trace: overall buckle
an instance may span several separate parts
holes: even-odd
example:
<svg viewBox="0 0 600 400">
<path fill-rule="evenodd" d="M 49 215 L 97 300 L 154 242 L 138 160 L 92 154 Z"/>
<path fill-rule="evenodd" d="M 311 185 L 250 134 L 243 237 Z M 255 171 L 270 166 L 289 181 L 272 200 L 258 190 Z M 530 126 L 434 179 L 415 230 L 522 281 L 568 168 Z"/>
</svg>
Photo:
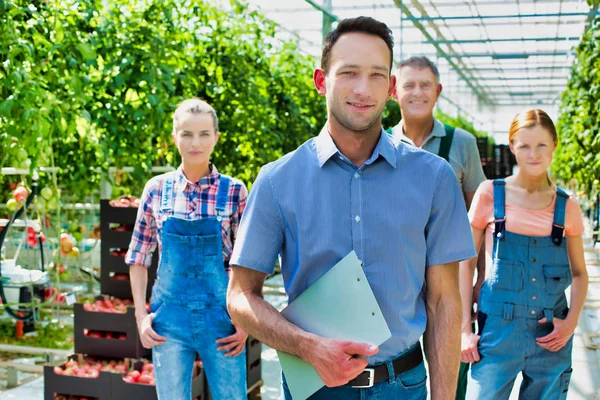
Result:
<svg viewBox="0 0 600 400">
<path fill-rule="evenodd" d="M 367 376 L 368 381 L 368 385 L 352 386 L 352 388 L 369 388 L 373 386 L 374 384 L 374 375 L 375 369 L 373 368 L 365 368 L 365 369 L 361 375 L 366 372 L 368 372 L 368 378 Z"/>
<path fill-rule="evenodd" d="M 556 246 L 560 246 L 562 244 L 563 238 L 564 226 L 558 225 L 560 224 L 553 223 L 552 228 L 551 235 L 552 241 Z"/>
<path fill-rule="evenodd" d="M 504 237 L 505 229 L 505 224 L 506 220 L 507 219 L 504 218 L 500 219 L 496 219 L 495 222 L 494 236 L 498 239 L 502 239 Z"/>
</svg>

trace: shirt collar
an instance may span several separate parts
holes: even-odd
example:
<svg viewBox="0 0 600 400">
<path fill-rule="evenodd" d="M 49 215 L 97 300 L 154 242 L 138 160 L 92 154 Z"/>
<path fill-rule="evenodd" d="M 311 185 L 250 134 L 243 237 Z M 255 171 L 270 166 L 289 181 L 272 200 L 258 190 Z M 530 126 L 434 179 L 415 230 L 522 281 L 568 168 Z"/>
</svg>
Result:
<svg viewBox="0 0 600 400">
<path fill-rule="evenodd" d="M 433 128 L 430 134 L 423 142 L 422 146 L 434 137 L 442 137 L 446 136 L 446 132 L 443 124 L 438 120 L 434 118 Z M 392 136 L 397 140 L 410 144 L 414 146 L 414 142 L 404 134 L 401 120 L 396 126 L 392 128 Z"/>
<path fill-rule="evenodd" d="M 209 166 L 210 173 L 202 178 L 196 182 L 189 181 L 183 172 L 181 164 L 178 168 L 175 173 L 175 192 L 183 192 L 188 185 L 197 187 L 200 191 L 204 190 L 213 185 L 218 184 L 219 180 L 219 173 L 216 167 L 211 163 Z"/>
<path fill-rule="evenodd" d="M 326 123 L 319 134 L 315 139 L 315 146 L 320 169 L 334 154 L 341 154 L 328 131 Z M 376 160 L 381 155 L 392 167 L 396 168 L 396 157 L 395 146 L 391 137 L 382 128 L 381 130 L 380 137 L 371 157 L 369 159 L 365 164 L 370 164 Z"/>
</svg>

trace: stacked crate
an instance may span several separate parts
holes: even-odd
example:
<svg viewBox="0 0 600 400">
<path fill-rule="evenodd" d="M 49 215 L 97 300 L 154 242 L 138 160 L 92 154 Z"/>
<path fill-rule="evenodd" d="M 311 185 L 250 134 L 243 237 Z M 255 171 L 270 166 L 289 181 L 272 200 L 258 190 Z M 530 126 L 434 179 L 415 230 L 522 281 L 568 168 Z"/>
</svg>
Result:
<svg viewBox="0 0 600 400">
<path fill-rule="evenodd" d="M 129 278 L 129 266 L 125 263 L 124 256 L 124 252 L 128 249 L 137 215 L 137 208 L 131 207 L 114 207 L 109 204 L 108 200 L 101 200 L 100 218 L 101 240 L 101 293 L 125 299 L 126 298 L 131 299 L 132 295 Z M 152 265 L 148 272 L 148 281 L 146 299 L 150 298 L 151 289 L 155 279 L 158 263 L 158 256 L 155 251 L 152 261 Z M 125 231 L 118 231 L 111 227 L 114 225 L 130 228 Z"/>
<path fill-rule="evenodd" d="M 138 383 L 132 383 L 124 381 L 125 372 L 121 373 L 99 371 L 94 378 L 89 377 L 69 376 L 56 372 L 56 369 L 64 369 L 66 363 L 56 367 L 50 366 L 44 366 L 44 400 L 52 400 L 58 398 L 69 398 L 75 396 L 89 400 L 133 400 L 138 399 L 157 400 L 156 386 Z M 192 399 L 197 400 L 205 400 L 204 382 L 205 381 L 204 372 L 201 366 L 195 365 L 192 382 Z M 128 369 L 141 370 L 142 362 L 127 358 L 123 360 Z M 73 354 L 66 362 L 79 359 L 82 366 L 83 363 L 83 354 Z M 97 357 L 95 361 L 109 361 L 108 358 Z"/>
<path fill-rule="evenodd" d="M 133 307 L 128 307 L 126 313 L 114 313 L 86 311 L 83 305 L 77 302 L 74 306 L 74 341 L 75 357 L 86 355 L 104 359 L 126 360 L 135 368 L 137 359 L 151 359 L 151 350 L 143 347 L 140 341 Z M 129 245 L 137 214 L 137 207 L 112 207 L 107 200 L 101 200 L 100 214 L 101 230 L 101 296 L 112 296 L 122 299 L 133 299 L 129 277 L 129 266 L 125 264 L 124 255 Z M 52 400 L 56 394 L 81 396 L 102 400 L 137 399 L 156 399 L 156 391 L 154 386 L 124 382 L 122 374 L 106 372 L 101 372 L 97 378 L 87 378 L 55 374 L 53 367 L 48 366 L 44 368 L 45 384 L 45 400 Z M 193 398 L 203 400 L 205 395 L 203 369 L 198 369 L 195 374 L 192 386 Z M 156 277 L 158 257 L 155 253 L 151 267 L 148 272 L 148 288 L 145 299 L 149 301 L 152 286 Z M 86 332 L 110 332 L 110 338 L 86 336 Z"/>
<path fill-rule="evenodd" d="M 126 314 L 88 311 L 84 309 L 83 304 L 77 303 L 74 307 L 74 320 L 75 352 L 101 358 L 128 359 L 135 366 L 134 359 L 151 358 L 151 350 L 143 347 L 140 341 L 133 307 L 128 307 Z M 124 254 L 129 246 L 137 214 L 137 208 L 129 207 L 112 207 L 107 200 L 101 200 L 100 216 L 101 224 L 101 295 L 117 297 L 123 299 L 132 299 L 132 295 L 129 277 L 129 267 L 124 260 Z M 156 399 L 155 387 L 141 384 L 135 384 L 124 382 L 121 374 L 101 372 L 97 379 L 58 375 L 54 372 L 53 367 L 48 366 L 44 368 L 45 384 L 45 400 L 52 400 L 56 394 L 85 396 L 99 400 L 142 399 Z M 261 375 L 261 343 L 252 337 L 247 340 L 247 350 L 246 361 L 248 373 L 247 383 L 249 391 L 259 392 L 262 384 Z M 192 384 L 192 394 L 194 399 L 204 400 L 209 395 L 203 370 L 199 369 L 195 374 Z M 155 252 L 148 274 L 148 282 L 146 300 L 149 301 L 152 287 L 155 282 L 159 256 Z M 89 337 L 85 333 L 90 331 L 111 332 L 113 338 Z M 114 226 L 130 228 L 125 230 Z"/>
<path fill-rule="evenodd" d="M 140 341 L 133 307 L 129 307 L 125 314 L 95 312 L 85 311 L 82 304 L 75 304 L 74 313 L 75 351 L 79 353 L 112 357 L 151 358 L 151 350 L 143 347 Z M 125 263 L 124 254 L 129 246 L 137 214 L 137 208 L 131 207 L 114 207 L 110 205 L 108 200 L 101 200 L 100 218 L 101 232 L 101 294 L 124 299 L 133 299 L 129 278 L 129 266 Z M 89 337 L 85 335 L 85 331 L 97 331 L 114 332 L 118 334 L 125 334 L 125 340 L 120 340 Z M 148 288 L 146 296 L 147 302 L 150 297 L 150 291 L 156 276 L 158 257 L 154 254 L 152 266 L 148 272 Z M 113 230 L 114 225 L 130 228 L 125 231 Z"/>
<path fill-rule="evenodd" d="M 477 146 L 479 153 L 480 159 L 485 176 L 489 179 L 493 174 L 493 170 L 492 159 L 489 155 L 489 141 L 488 137 L 478 137 L 476 140 Z"/>
<path fill-rule="evenodd" d="M 249 335 L 246 345 L 246 356 L 247 378 L 248 393 L 260 393 L 260 388 L 263 384 L 262 377 L 262 371 L 261 358 L 262 346 L 261 342 Z M 208 385 L 206 385 L 207 389 Z"/>
</svg>

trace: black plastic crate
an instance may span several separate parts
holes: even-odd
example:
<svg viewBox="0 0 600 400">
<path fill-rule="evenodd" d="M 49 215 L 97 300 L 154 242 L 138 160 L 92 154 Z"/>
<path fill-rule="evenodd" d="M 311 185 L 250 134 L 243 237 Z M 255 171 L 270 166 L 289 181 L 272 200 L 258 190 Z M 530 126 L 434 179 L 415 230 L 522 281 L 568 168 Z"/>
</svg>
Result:
<svg viewBox="0 0 600 400">
<path fill-rule="evenodd" d="M 129 306 L 125 314 L 115 313 L 93 312 L 84 310 L 83 304 L 77 302 L 74 306 L 74 337 L 75 341 L 74 345 L 76 353 L 107 357 L 122 358 L 128 357 L 132 358 L 151 357 L 151 350 L 143 347 L 140 341 L 135 316 L 135 309 Z M 116 332 L 124 333 L 126 336 L 125 340 L 89 337 L 85 335 L 84 330 Z"/>
<path fill-rule="evenodd" d="M 137 215 L 138 207 L 114 207 L 110 205 L 109 200 L 103 199 L 105 200 L 100 200 L 100 210 L 101 224 L 106 223 L 110 223 L 131 224 L 135 223 Z"/>
<path fill-rule="evenodd" d="M 262 343 L 253 337 L 249 336 L 246 343 L 246 362 L 247 366 L 254 364 L 256 360 L 260 360 L 261 358 L 262 347 Z"/>
<path fill-rule="evenodd" d="M 250 391 L 260 382 L 262 378 L 261 361 L 262 343 L 256 339 L 249 335 L 246 345 L 247 386 Z"/>
<path fill-rule="evenodd" d="M 55 394 L 83 396 L 94 398 L 101 400 L 111 400 L 111 382 L 113 373 L 107 372 L 100 372 L 98 378 L 87 378 L 72 376 L 59 375 L 54 372 L 54 366 L 44 366 L 44 400 L 54 400 Z M 76 356 L 70 356 L 69 359 L 72 359 Z M 64 362 L 61 367 L 65 365 Z"/>
<path fill-rule="evenodd" d="M 133 230 L 137 215 L 137 208 L 131 207 L 112 207 L 107 200 L 101 200 L 101 211 L 100 216 L 101 224 L 101 293 L 122 298 L 132 299 L 132 295 L 130 283 L 129 279 L 114 279 L 116 273 L 121 278 L 128 278 L 129 270 L 129 266 L 125 262 L 123 255 L 114 255 L 114 250 L 119 250 L 123 251 L 128 249 L 132 234 L 131 230 L 123 231 L 117 231 L 111 228 L 111 224 L 129 225 Z M 158 264 L 158 255 L 155 250 L 151 267 L 149 268 L 146 298 L 150 299 L 151 289 L 156 277 L 156 272 Z"/>
<path fill-rule="evenodd" d="M 123 378 L 125 375 L 112 374 L 111 381 L 112 400 L 130 400 L 134 399 L 157 400 L 156 386 L 150 385 L 124 382 Z M 192 399 L 205 400 L 204 385 L 205 378 L 203 368 L 196 365 L 192 381 Z M 134 364 L 134 369 L 141 371 L 141 363 Z"/>
<path fill-rule="evenodd" d="M 246 343 L 246 357 L 247 385 L 248 393 L 259 391 L 263 383 L 262 378 L 262 368 L 261 359 L 262 343 L 253 337 L 249 336 Z M 212 400 L 212 398 L 207 380 L 205 378 L 206 400 Z"/>
<path fill-rule="evenodd" d="M 129 277 L 129 266 L 125 264 L 124 257 L 111 255 L 110 252 L 106 255 L 102 254 L 101 281 L 101 293 L 104 294 L 124 299 L 133 299 Z M 150 299 L 152 287 L 156 278 L 158 260 L 158 256 L 155 251 L 151 267 L 148 270 L 148 280 L 146 294 L 146 300 Z M 119 274 L 120 277 L 125 277 L 128 279 L 115 279 L 115 274 Z"/>
<path fill-rule="evenodd" d="M 253 362 L 247 365 L 247 387 L 249 391 L 253 390 L 256 386 L 262 386 L 262 363 L 261 359 L 258 359 Z"/>
</svg>

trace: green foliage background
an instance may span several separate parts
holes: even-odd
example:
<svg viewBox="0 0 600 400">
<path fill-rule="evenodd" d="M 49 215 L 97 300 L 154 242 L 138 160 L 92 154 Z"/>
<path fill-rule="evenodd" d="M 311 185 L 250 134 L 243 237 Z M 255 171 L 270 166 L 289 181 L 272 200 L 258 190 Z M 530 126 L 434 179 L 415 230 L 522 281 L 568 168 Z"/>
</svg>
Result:
<svg viewBox="0 0 600 400">
<path fill-rule="evenodd" d="M 557 126 L 559 133 L 559 144 L 553 163 L 553 173 L 559 178 L 574 185 L 592 195 L 598 192 L 600 175 L 600 17 L 596 16 L 589 29 L 576 49 L 577 55 L 566 90 L 563 94 L 559 119 Z"/>
<path fill-rule="evenodd" d="M 262 165 L 283 155 L 317 133 L 326 119 L 325 103 L 312 86 L 312 72 L 315 61 L 299 52 L 292 43 L 280 44 L 275 38 L 275 24 L 234 1 L 231 13 L 206 3 L 172 0 L 109 2 L 98 0 L 32 2 L 20 0 L 0 1 L 0 166 L 56 166 L 60 168 L 58 183 L 75 200 L 98 192 L 100 176 L 111 166 L 135 166 L 133 177 L 122 177 L 117 183 L 138 195 L 152 165 L 179 165 L 178 155 L 171 141 L 171 116 L 178 101 L 194 96 L 208 100 L 218 111 L 222 136 L 213 158 L 221 171 L 251 183 Z"/>
<path fill-rule="evenodd" d="M 184 0 L 133 0 L 126 2 L 95 0 L 48 0 L 44 1 L 0 0 L 0 165 L 27 168 L 54 166 L 60 168 L 55 183 L 69 201 L 82 201 L 98 195 L 101 175 L 113 180 L 114 194 L 139 194 L 152 166 L 179 164 L 178 155 L 171 139 L 172 113 L 180 100 L 194 96 L 207 100 L 218 111 L 222 136 L 212 158 L 220 171 L 238 177 L 250 185 L 262 165 L 280 157 L 319 132 L 326 119 L 325 99 L 317 94 L 312 84 L 312 71 L 319 61 L 298 51 L 295 43 L 281 43 L 275 37 L 275 24 L 238 1 L 232 1 L 232 11 L 225 11 L 205 2 L 192 2 Z M 383 126 L 394 126 L 400 120 L 400 110 L 395 102 L 389 100 L 384 115 Z M 112 176 L 106 173 L 111 166 L 134 166 L 135 173 Z M 450 122 L 477 134 L 471 125 L 460 117 Z M 0 185 L 19 178 L 0 177 Z M 9 193 L 2 193 L 0 200 L 5 200 Z"/>
</svg>

